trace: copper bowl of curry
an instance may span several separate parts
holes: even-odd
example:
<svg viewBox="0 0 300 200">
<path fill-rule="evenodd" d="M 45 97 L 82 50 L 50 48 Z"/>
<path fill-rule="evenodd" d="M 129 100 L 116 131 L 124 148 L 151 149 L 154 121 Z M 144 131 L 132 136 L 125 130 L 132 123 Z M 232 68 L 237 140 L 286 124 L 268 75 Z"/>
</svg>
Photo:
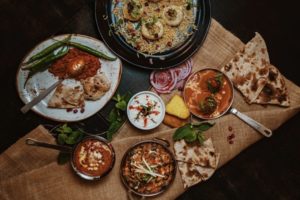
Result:
<svg viewBox="0 0 300 200">
<path fill-rule="evenodd" d="M 97 136 L 90 136 L 86 137 L 76 145 L 72 152 L 71 164 L 73 169 L 76 173 L 78 175 L 82 178 L 88 180 L 98 180 L 103 177 L 107 175 L 112 169 L 114 165 L 115 161 L 115 153 L 113 148 L 111 144 L 107 142 L 107 140 L 101 137 Z"/>
<path fill-rule="evenodd" d="M 205 68 L 194 73 L 189 77 L 186 83 L 184 88 L 183 95 L 185 102 L 189 109 L 192 114 L 202 119 L 206 119 L 206 120 L 218 118 L 227 112 L 230 108 L 233 102 L 233 91 L 234 91 L 232 83 L 228 77 L 224 73 L 217 69 L 213 68 Z"/>
<path fill-rule="evenodd" d="M 170 186 L 174 179 L 176 175 L 176 170 L 177 166 L 176 161 L 174 156 L 167 146 L 170 145 L 156 140 L 145 140 L 138 143 L 129 148 L 126 153 L 125 153 L 121 162 L 120 173 L 121 178 L 123 183 L 127 188 L 130 194 L 132 192 L 137 195 L 145 197 L 155 196 L 162 193 Z"/>
</svg>

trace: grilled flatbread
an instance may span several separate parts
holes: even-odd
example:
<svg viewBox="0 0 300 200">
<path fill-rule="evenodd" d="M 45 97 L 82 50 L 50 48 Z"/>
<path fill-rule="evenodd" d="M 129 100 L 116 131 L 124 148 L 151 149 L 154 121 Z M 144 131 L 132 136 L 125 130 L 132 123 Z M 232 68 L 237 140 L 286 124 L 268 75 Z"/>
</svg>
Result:
<svg viewBox="0 0 300 200">
<path fill-rule="evenodd" d="M 221 69 L 232 81 L 236 88 L 238 88 L 245 98 L 248 103 L 253 103 L 260 93 L 264 87 L 267 82 L 268 75 L 269 71 L 269 65 L 270 61 L 266 45 L 262 37 L 257 32 L 255 37 L 248 42 L 242 50 L 238 52 L 230 62 Z"/>
<path fill-rule="evenodd" d="M 110 82 L 103 72 L 101 72 L 101 73 L 92 77 L 86 78 L 88 79 L 81 80 L 84 90 L 84 95 L 85 99 L 90 100 L 97 100 L 101 98 L 110 88 Z"/>
<path fill-rule="evenodd" d="M 274 104 L 284 106 L 289 106 L 290 102 L 287 90 L 283 76 L 281 74 L 275 66 L 271 65 L 269 67 L 269 73 L 267 82 L 258 97 L 254 102 L 260 104 Z"/>
<path fill-rule="evenodd" d="M 76 108 L 83 107 L 84 105 L 84 93 L 83 89 L 81 85 L 79 85 L 72 87 L 61 84 L 56 88 L 56 89 L 53 95 L 49 101 L 48 103 L 48 107 L 55 108 Z"/>
<path fill-rule="evenodd" d="M 187 143 L 183 140 L 177 141 L 175 142 L 174 147 L 176 158 L 178 160 L 178 164 L 179 170 L 181 174 L 182 180 L 185 188 L 189 187 L 207 179 L 212 176 L 217 167 L 219 159 L 219 154 L 215 152 L 212 141 L 211 139 L 207 139 L 201 146 L 199 143 Z"/>
</svg>

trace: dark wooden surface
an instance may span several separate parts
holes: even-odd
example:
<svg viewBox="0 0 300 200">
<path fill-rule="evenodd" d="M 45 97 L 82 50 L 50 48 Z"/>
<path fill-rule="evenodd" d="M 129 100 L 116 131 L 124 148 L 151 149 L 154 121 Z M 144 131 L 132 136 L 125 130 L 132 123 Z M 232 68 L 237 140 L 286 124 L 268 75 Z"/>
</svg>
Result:
<svg viewBox="0 0 300 200">
<path fill-rule="evenodd" d="M 1 62 L 0 70 L 1 100 L 0 107 L 1 115 L 0 152 L 2 152 L 21 137 L 39 124 L 57 124 L 40 117 L 32 112 L 22 115 L 20 109 L 23 104 L 17 95 L 15 83 L 16 70 L 21 59 L 35 44 L 52 35 L 63 33 L 80 33 L 99 38 L 95 24 L 93 11 L 94 7 L 94 0 L 45 0 L 41 1 L 33 0 L 22 1 L 16 0 L 1 0 L 0 4 Z M 204 184 L 200 184 L 190 189 L 177 199 L 183 200 L 194 199 L 285 199 L 293 200 L 300 198 L 300 114 L 298 114 L 277 130 L 272 138 L 262 140 L 246 150 L 229 163 L 216 172 L 214 176 Z M 298 85 L 300 85 L 299 62 L 300 44 L 299 40 L 300 32 L 298 27 L 300 23 L 298 1 L 281 1 L 263 0 L 259 1 L 239 0 L 230 0 L 222 1 L 212 0 L 212 16 L 233 33 L 246 42 L 253 36 L 255 31 L 261 32 L 267 43 L 272 63 L 279 68 L 284 75 Z M 125 64 L 121 83 L 119 89 L 121 93 L 130 90 L 134 92 L 147 89 L 149 85 L 148 80 L 149 71 L 135 68 Z M 99 114 L 82 122 L 94 127 L 94 131 L 106 131 L 107 125 L 105 118 L 112 105 L 108 104 Z"/>
</svg>

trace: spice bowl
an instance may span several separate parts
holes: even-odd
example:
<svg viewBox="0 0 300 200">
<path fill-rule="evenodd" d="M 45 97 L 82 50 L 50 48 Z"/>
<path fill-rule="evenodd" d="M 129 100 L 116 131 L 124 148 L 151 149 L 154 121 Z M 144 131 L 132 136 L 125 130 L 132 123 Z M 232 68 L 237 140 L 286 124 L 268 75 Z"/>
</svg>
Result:
<svg viewBox="0 0 300 200">
<path fill-rule="evenodd" d="M 144 130 L 150 130 L 155 128 L 159 126 L 162 122 L 164 118 L 165 114 L 165 105 L 162 99 L 155 93 L 148 91 L 144 91 L 137 93 L 132 96 L 132 97 L 129 101 L 127 107 L 127 115 L 129 120 L 132 125 L 139 129 Z"/>
</svg>

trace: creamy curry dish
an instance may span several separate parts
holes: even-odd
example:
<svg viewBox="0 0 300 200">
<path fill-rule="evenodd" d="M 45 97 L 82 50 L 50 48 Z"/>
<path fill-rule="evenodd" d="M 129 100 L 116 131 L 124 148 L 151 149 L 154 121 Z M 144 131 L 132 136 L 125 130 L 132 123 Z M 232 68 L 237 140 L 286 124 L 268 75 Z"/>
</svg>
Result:
<svg viewBox="0 0 300 200">
<path fill-rule="evenodd" d="M 185 86 L 184 93 L 184 98 L 187 105 L 190 111 L 195 115 L 201 118 L 210 119 L 218 117 L 227 111 L 231 105 L 233 98 L 233 89 L 230 80 L 221 72 L 217 70 L 211 69 L 204 69 L 206 70 L 201 70 L 193 74 L 188 80 Z"/>
<path fill-rule="evenodd" d="M 174 178 L 175 173 L 176 169 L 175 166 L 175 162 L 171 154 L 166 149 L 163 145 L 155 142 L 144 142 L 134 147 L 127 153 L 123 159 L 121 169 L 121 174 L 124 184 L 139 194 L 146 195 L 156 194 L 160 192 L 166 188 L 171 183 Z"/>
<path fill-rule="evenodd" d="M 86 139 L 79 143 L 74 152 L 73 161 L 75 168 L 84 174 L 95 177 L 99 177 L 103 175 L 108 172 L 111 168 L 113 164 L 114 160 L 114 155 L 112 150 L 110 146 L 109 146 L 105 143 L 97 139 Z"/>
<path fill-rule="evenodd" d="M 195 23 L 195 18 L 192 0 L 113 0 L 113 13 L 115 17 L 115 21 L 112 26 L 116 33 L 120 35 L 125 39 L 127 43 L 134 47 L 137 51 L 150 54 L 160 53 L 173 48 L 181 44 L 194 32 L 195 28 L 194 21 Z"/>
</svg>

